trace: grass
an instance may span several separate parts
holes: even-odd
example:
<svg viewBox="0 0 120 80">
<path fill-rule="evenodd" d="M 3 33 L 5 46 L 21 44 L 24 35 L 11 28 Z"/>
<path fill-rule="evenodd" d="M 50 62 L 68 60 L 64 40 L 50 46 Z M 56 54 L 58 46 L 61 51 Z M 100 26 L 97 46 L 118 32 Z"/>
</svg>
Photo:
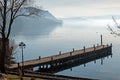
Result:
<svg viewBox="0 0 120 80">
<path fill-rule="evenodd" d="M 0 79 L 1 80 L 20 80 L 20 77 L 16 75 L 14 75 L 8 74 L 7 77 L 7 79 Z M 23 80 L 45 80 L 46 79 L 34 78 L 32 79 L 32 77 L 23 77 Z"/>
</svg>

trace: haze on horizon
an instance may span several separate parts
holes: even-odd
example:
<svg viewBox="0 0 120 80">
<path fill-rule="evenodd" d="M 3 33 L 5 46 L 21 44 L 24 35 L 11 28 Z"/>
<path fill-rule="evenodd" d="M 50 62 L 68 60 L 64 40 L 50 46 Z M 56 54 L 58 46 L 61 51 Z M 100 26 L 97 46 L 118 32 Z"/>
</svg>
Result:
<svg viewBox="0 0 120 80">
<path fill-rule="evenodd" d="M 42 8 L 48 10 L 54 15 L 57 17 L 61 18 L 68 17 L 88 16 L 88 17 L 91 16 L 106 16 L 110 15 L 112 16 L 116 16 L 120 15 L 120 0 L 35 0 L 35 5 L 40 6 L 44 7 Z"/>
</svg>

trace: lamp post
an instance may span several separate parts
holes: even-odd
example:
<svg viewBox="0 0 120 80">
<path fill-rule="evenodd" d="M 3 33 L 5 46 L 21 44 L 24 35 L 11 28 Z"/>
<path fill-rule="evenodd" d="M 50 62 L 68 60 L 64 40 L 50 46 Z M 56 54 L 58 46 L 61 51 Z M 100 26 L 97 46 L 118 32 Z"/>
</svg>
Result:
<svg viewBox="0 0 120 80">
<path fill-rule="evenodd" d="M 22 52 L 22 75 L 24 75 L 23 72 L 24 60 L 23 49 L 25 48 L 26 44 L 22 42 L 20 42 L 19 47 L 21 48 Z"/>
</svg>

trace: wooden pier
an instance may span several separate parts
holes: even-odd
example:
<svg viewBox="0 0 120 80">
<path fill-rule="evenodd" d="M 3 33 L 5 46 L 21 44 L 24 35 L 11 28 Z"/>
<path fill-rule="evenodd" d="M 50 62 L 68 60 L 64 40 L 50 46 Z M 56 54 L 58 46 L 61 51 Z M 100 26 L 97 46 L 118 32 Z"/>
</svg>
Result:
<svg viewBox="0 0 120 80">
<path fill-rule="evenodd" d="M 64 66 L 71 63 L 72 62 L 77 59 L 79 59 L 80 62 L 82 62 L 86 60 L 90 60 L 91 58 L 95 58 L 97 56 L 112 54 L 111 51 L 112 53 L 112 44 L 110 45 L 99 45 L 101 46 L 97 45 L 98 46 L 93 45 L 93 47 L 87 48 L 83 47 L 83 49 L 79 50 L 77 50 L 73 49 L 72 51 L 64 53 L 61 53 L 61 50 L 58 55 L 55 55 L 43 58 L 40 57 L 37 59 L 32 60 L 24 61 L 24 65 L 22 66 L 22 63 L 10 64 L 12 65 L 8 68 L 11 70 L 14 70 L 21 66 L 23 67 L 24 70 L 33 70 L 34 67 L 39 67 L 39 70 L 48 69 L 52 69 L 56 67 Z"/>
</svg>

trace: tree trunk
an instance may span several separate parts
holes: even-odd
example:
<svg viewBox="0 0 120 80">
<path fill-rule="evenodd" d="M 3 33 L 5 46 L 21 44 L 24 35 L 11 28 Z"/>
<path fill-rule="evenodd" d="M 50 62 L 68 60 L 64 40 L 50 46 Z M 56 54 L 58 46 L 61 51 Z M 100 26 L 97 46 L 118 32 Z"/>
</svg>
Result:
<svg viewBox="0 0 120 80">
<path fill-rule="evenodd" d="M 6 43 L 7 41 L 4 37 L 1 42 L 3 42 L 0 44 L 2 44 L 1 48 L 2 46 L 1 52 L 1 56 L 0 65 L 0 69 L 1 73 L 6 73 L 5 61 L 6 55 L 6 51 L 7 53 L 6 48 Z"/>
</svg>

